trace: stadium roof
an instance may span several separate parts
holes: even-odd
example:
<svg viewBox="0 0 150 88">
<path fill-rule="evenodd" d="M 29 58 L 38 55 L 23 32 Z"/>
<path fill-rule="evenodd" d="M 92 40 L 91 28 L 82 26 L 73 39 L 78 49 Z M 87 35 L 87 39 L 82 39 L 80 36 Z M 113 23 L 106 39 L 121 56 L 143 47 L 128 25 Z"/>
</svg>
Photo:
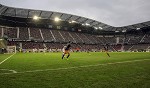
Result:
<svg viewBox="0 0 150 88">
<path fill-rule="evenodd" d="M 100 30 L 111 31 L 118 31 L 122 32 L 123 31 L 127 31 L 129 30 L 141 28 L 150 26 L 150 21 L 142 23 L 140 23 L 132 25 L 121 27 L 114 27 L 104 23 L 94 20 L 93 20 L 89 18 L 79 16 L 70 14 L 63 13 L 59 12 L 49 11 L 37 10 L 29 9 L 17 8 L 5 6 L 0 4 L 0 15 L 7 16 L 15 17 L 26 18 L 34 18 L 32 17 L 37 16 L 41 18 L 39 19 L 47 19 L 54 20 L 56 16 L 57 17 L 58 17 L 63 21 L 73 22 L 71 21 L 77 22 L 77 23 L 86 25 L 87 24 L 95 28 Z"/>
</svg>

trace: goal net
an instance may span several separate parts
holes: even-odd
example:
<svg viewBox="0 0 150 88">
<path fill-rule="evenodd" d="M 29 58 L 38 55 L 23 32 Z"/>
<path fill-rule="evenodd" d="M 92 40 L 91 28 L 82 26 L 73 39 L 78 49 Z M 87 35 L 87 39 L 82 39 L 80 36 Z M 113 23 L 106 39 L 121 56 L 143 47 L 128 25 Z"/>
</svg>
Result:
<svg viewBox="0 0 150 88">
<path fill-rule="evenodd" d="M 16 46 L 7 46 L 7 53 L 16 53 Z"/>
</svg>

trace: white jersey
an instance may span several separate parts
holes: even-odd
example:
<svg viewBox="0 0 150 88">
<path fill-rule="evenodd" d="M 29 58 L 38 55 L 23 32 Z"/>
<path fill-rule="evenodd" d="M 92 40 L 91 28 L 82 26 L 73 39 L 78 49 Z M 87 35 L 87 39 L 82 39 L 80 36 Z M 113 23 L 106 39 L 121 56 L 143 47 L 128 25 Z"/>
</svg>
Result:
<svg viewBox="0 0 150 88">
<path fill-rule="evenodd" d="M 64 53 L 67 46 L 64 46 L 62 50 Z"/>
</svg>

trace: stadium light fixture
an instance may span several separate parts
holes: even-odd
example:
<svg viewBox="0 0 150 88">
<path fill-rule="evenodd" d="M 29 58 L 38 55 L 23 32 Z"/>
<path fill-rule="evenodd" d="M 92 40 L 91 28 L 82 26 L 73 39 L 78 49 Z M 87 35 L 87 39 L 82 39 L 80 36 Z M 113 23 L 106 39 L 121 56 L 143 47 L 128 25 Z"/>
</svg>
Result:
<svg viewBox="0 0 150 88">
<path fill-rule="evenodd" d="M 87 23 L 84 25 L 88 26 L 91 25 Z"/>
<path fill-rule="evenodd" d="M 99 27 L 99 29 L 104 29 L 101 27 Z"/>
<path fill-rule="evenodd" d="M 68 23 L 77 23 L 77 22 L 73 20 Z"/>
<path fill-rule="evenodd" d="M 60 18 L 56 17 L 55 17 L 54 21 L 58 22 L 58 21 L 62 20 Z"/>
<path fill-rule="evenodd" d="M 124 32 L 126 32 L 126 30 L 121 31 Z"/>
<path fill-rule="evenodd" d="M 99 28 L 95 27 L 93 27 L 97 30 Z"/>
<path fill-rule="evenodd" d="M 120 31 L 115 31 L 116 33 Z"/>
<path fill-rule="evenodd" d="M 81 24 L 84 26 L 86 24 Z"/>
<path fill-rule="evenodd" d="M 76 21 L 72 20 L 72 23 L 76 23 Z"/>
<path fill-rule="evenodd" d="M 136 28 L 136 30 L 140 30 L 140 28 Z"/>
<path fill-rule="evenodd" d="M 35 20 L 39 20 L 40 17 L 36 16 L 34 16 L 33 19 Z"/>
</svg>

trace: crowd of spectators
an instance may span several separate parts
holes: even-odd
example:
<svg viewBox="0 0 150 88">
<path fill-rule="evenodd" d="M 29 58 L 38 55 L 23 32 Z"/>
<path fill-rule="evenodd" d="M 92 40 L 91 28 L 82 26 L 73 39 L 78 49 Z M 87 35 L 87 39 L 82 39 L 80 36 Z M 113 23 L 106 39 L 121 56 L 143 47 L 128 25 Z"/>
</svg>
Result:
<svg viewBox="0 0 150 88">
<path fill-rule="evenodd" d="M 144 49 L 148 49 L 150 41 L 150 33 L 149 33 L 142 35 L 120 35 L 94 35 L 83 33 L 72 32 L 60 30 L 46 29 L 35 28 L 17 27 L 10 27 L 12 28 L 6 27 L 0 27 L 0 36 L 3 37 L 2 35 L 5 35 L 9 38 L 7 39 L 17 39 L 21 40 L 19 42 L 15 42 L 15 40 L 12 44 L 12 42 L 8 43 L 8 45 L 22 45 L 22 48 L 25 49 L 35 49 L 33 48 L 42 49 L 46 48 L 49 49 L 62 49 L 62 48 L 66 43 L 70 41 L 74 44 L 72 44 L 72 49 L 73 51 L 79 49 L 77 50 L 83 51 L 87 51 L 87 50 L 91 51 L 95 51 L 100 50 L 102 49 L 104 45 L 109 44 L 110 46 L 109 50 L 110 49 L 112 51 L 118 51 L 122 50 L 126 51 L 129 50 Z M 29 41 L 23 41 L 25 40 L 31 40 Z M 145 44 L 140 44 L 143 43 Z M 39 40 L 41 41 L 38 41 Z"/>
</svg>

